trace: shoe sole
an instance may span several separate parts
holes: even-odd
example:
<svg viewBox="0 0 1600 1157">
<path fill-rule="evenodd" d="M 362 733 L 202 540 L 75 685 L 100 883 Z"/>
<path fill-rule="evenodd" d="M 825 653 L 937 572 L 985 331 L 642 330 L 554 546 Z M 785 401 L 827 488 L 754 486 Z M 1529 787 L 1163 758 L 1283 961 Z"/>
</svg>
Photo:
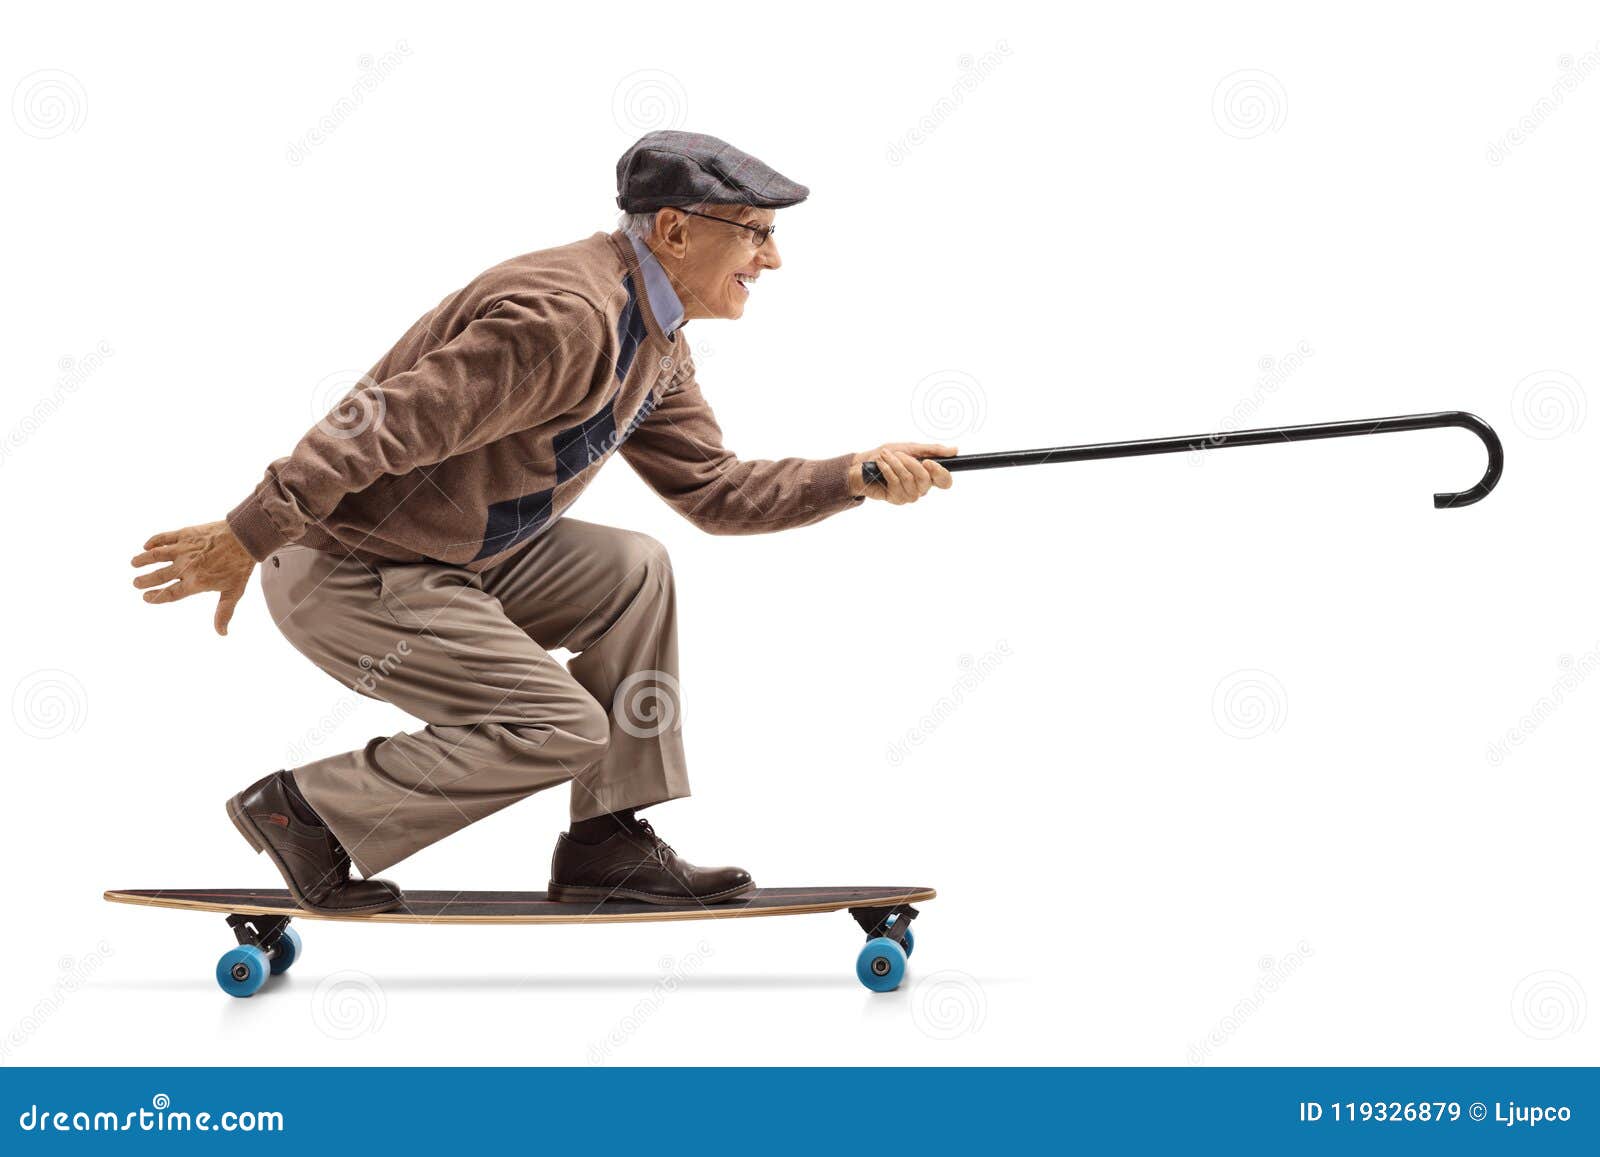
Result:
<svg viewBox="0 0 1600 1157">
<path fill-rule="evenodd" d="M 227 815 L 237 830 L 258 854 L 265 853 L 280 873 L 297 905 L 306 911 L 326 915 L 357 915 L 387 911 L 404 903 L 403 896 L 397 897 L 394 901 L 349 908 L 330 908 L 311 903 L 299 890 L 281 858 L 254 822 L 239 805 L 237 796 L 227 801 Z"/>
<path fill-rule="evenodd" d="M 562 885 L 552 881 L 547 885 L 547 898 L 553 902 L 629 900 L 658 905 L 680 907 L 702 903 L 719 903 L 740 898 L 756 891 L 756 886 L 753 881 L 722 892 L 707 895 L 670 897 L 628 889 Z"/>
</svg>

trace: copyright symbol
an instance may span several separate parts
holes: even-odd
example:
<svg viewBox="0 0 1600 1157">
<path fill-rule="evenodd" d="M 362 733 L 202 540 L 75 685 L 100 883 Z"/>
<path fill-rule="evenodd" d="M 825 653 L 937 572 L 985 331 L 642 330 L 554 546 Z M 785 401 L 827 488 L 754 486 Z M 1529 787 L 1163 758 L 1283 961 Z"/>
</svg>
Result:
<svg viewBox="0 0 1600 1157">
<path fill-rule="evenodd" d="M 1473 1121 L 1481 1121 L 1485 1119 L 1487 1114 L 1486 1106 L 1480 1102 L 1475 1102 L 1469 1107 L 1468 1114 Z"/>
</svg>

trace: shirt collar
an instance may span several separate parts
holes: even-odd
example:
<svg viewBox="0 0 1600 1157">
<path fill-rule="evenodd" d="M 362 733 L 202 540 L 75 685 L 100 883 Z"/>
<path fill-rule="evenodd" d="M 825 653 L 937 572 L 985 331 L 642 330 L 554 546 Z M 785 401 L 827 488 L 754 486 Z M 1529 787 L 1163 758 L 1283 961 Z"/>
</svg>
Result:
<svg viewBox="0 0 1600 1157">
<path fill-rule="evenodd" d="M 670 336 L 684 323 L 684 310 L 680 299 L 672 287 L 664 268 L 645 243 L 629 234 L 629 239 L 637 255 L 650 309 L 666 335 Z"/>
</svg>

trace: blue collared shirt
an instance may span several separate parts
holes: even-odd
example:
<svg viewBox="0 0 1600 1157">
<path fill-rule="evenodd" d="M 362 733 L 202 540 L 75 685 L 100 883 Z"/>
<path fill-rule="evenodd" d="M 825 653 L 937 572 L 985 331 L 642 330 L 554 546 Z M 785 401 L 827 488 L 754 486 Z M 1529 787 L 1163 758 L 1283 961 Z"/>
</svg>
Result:
<svg viewBox="0 0 1600 1157">
<path fill-rule="evenodd" d="M 664 268 L 645 243 L 630 234 L 629 239 L 638 257 L 650 309 L 665 334 L 670 337 L 684 323 L 684 310 L 680 299 L 672 287 Z"/>
</svg>

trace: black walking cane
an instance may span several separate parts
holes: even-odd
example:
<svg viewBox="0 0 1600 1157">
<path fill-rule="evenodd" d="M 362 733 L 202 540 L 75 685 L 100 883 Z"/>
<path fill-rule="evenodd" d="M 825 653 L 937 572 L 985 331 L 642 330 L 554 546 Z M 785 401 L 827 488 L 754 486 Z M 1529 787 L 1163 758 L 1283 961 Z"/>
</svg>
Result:
<svg viewBox="0 0 1600 1157">
<path fill-rule="evenodd" d="M 1434 494 L 1434 506 L 1440 509 L 1470 505 L 1483 499 L 1498 484 L 1503 468 L 1503 450 L 1495 430 L 1478 416 L 1461 410 L 1432 413 L 1131 441 L 925 459 L 939 463 L 951 472 L 1150 455 L 1375 434 L 1456 426 L 1469 430 L 1481 440 L 1488 454 L 1488 466 L 1481 480 L 1465 491 Z M 883 482 L 883 476 L 875 461 L 862 464 L 865 483 Z"/>
</svg>

